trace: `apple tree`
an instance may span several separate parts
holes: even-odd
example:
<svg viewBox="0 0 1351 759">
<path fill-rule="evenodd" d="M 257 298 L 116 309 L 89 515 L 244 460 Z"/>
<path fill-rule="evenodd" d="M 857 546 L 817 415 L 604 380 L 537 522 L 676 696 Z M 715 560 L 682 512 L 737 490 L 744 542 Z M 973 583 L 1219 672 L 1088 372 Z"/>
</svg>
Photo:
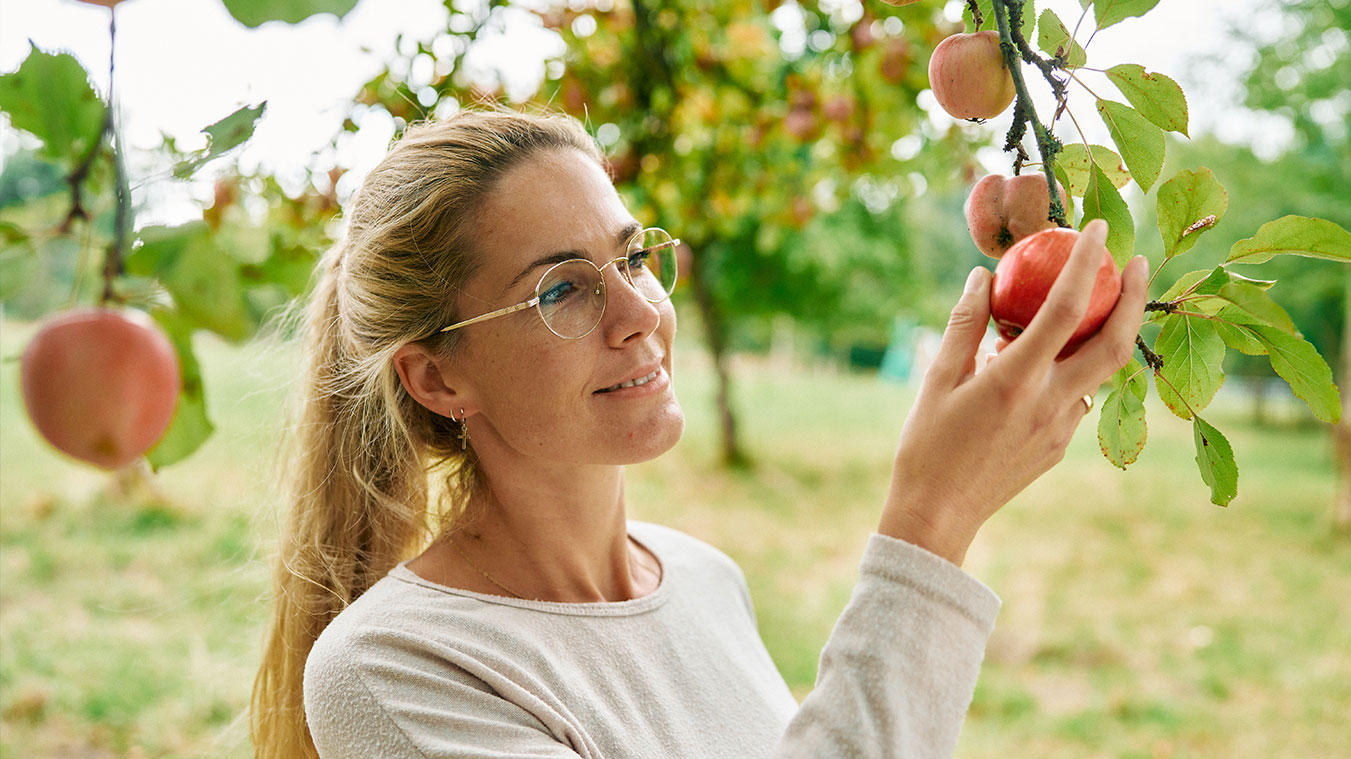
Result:
<svg viewBox="0 0 1351 759">
<path fill-rule="evenodd" d="M 1015 211 L 1040 214 L 1058 227 L 1082 227 L 1094 218 L 1105 218 L 1111 227 L 1106 245 L 1119 267 L 1137 251 L 1136 226 L 1119 190 L 1132 181 L 1145 193 L 1153 190 L 1163 260 L 1154 265 L 1153 281 L 1174 261 L 1192 250 L 1224 217 L 1229 202 L 1223 185 L 1211 170 L 1199 165 L 1162 178 L 1166 146 L 1165 131 L 1188 135 L 1187 98 L 1174 79 L 1137 63 L 1089 66 L 1088 49 L 1097 30 L 1149 12 L 1158 0 L 1081 0 L 1082 14 L 1070 26 L 1047 7 L 1038 13 L 1032 0 L 969 0 L 964 16 L 971 34 L 996 31 L 1005 66 L 1002 72 L 946 83 L 968 99 L 1013 84 L 1016 93 L 1004 147 L 1011 155 L 1013 175 L 1032 167 L 1048 185 L 1036 208 Z M 1259 278 L 1251 267 L 1279 256 L 1301 256 L 1344 264 L 1351 261 L 1351 234 L 1333 221 L 1288 213 L 1261 225 L 1252 236 L 1233 243 L 1222 265 L 1183 273 L 1146 307 L 1148 332 L 1158 329 L 1152 343 L 1136 338 L 1142 362 L 1133 360 L 1115 376 L 1100 413 L 1098 435 L 1104 455 L 1121 469 L 1136 461 L 1146 442 L 1145 401 L 1152 377 L 1154 390 L 1169 412 L 1193 423 L 1197 467 L 1214 503 L 1226 506 L 1237 494 L 1237 465 L 1228 439 L 1202 416 L 1224 379 L 1223 360 L 1229 350 L 1263 357 L 1320 421 L 1337 423 L 1343 407 L 1329 366 L 1270 293 L 1275 280 Z M 1112 145 L 1091 144 L 1078 125 L 1089 114 L 1073 113 L 1066 103 L 1071 86 L 1090 93 L 1097 117 L 1106 126 Z M 1034 104 L 1025 77 L 1040 75 L 1049 83 L 1054 102 Z M 1059 119 L 1067 118 L 1082 142 L 1063 142 L 1053 134 Z M 968 203 L 968 221 L 984 216 L 1001 212 L 998 204 Z M 1079 203 L 1078 211 L 1062 201 L 1061 186 Z"/>
<path fill-rule="evenodd" d="M 21 357 L 25 403 L 40 433 L 57 448 L 88 463 L 123 472 L 143 459 L 156 469 L 190 455 L 212 433 L 201 373 L 193 352 L 192 335 L 204 329 L 236 343 L 254 335 L 273 311 L 305 291 L 324 235 L 322 223 L 339 209 L 330 182 L 290 195 L 266 175 L 242 177 L 216 171 L 225 156 L 249 140 L 266 103 L 246 105 L 203 128 L 205 147 L 185 152 L 169 136 L 153 155 L 130 154 L 120 134 L 116 92 L 117 0 L 87 1 L 107 8 L 111 46 L 108 92 L 97 93 L 84 66 L 71 54 L 47 52 L 34 45 L 17 70 L 0 76 L 0 109 L 10 125 L 40 143 L 29 160 L 37 163 L 28 173 L 59 180 L 31 202 L 8 205 L 0 213 L 0 266 L 6 299 L 22 297 L 27 289 L 51 285 L 43 276 L 50 259 L 71 257 L 76 272 L 70 299 L 41 326 Z M 137 225 L 137 196 L 146 184 L 168 182 L 184 193 L 188 182 L 216 175 L 214 201 L 198 221 L 176 226 Z M 251 0 L 224 0 L 225 7 L 241 22 L 253 27 L 270 20 L 295 23 L 317 12 L 347 13 L 356 0 L 307 0 L 282 4 Z M 245 192 L 259 199 L 250 213 L 240 207 Z M 150 174 L 133 174 L 128 165 L 158 165 Z"/>
</svg>

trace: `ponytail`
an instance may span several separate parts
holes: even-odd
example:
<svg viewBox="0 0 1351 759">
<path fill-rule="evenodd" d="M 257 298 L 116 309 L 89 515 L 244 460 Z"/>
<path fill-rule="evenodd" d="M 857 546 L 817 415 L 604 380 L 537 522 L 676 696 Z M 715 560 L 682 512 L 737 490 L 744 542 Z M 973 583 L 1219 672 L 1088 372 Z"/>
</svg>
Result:
<svg viewBox="0 0 1351 759">
<path fill-rule="evenodd" d="M 458 333 L 440 333 L 439 328 L 456 320 L 453 296 L 475 268 L 466 220 L 503 170 L 542 148 L 574 148 L 600 162 L 602 156 L 579 122 L 567 116 L 494 112 L 464 112 L 445 122 L 414 126 L 366 179 L 353 201 L 344 240 L 322 255 L 308 303 L 293 305 L 282 325 L 294 325 L 302 343 L 301 372 L 290 396 L 278 459 L 281 493 L 291 511 L 280 532 L 274 568 L 272 616 L 252 694 L 251 731 L 257 759 L 293 759 L 318 757 L 303 716 L 304 662 L 321 631 L 341 612 L 399 562 L 416 554 L 442 529 L 461 518 L 477 481 L 472 448 L 464 452 L 457 443 L 459 424 L 424 408 L 403 389 L 392 359 L 401 345 L 415 341 L 438 355 L 453 355 Z"/>
</svg>

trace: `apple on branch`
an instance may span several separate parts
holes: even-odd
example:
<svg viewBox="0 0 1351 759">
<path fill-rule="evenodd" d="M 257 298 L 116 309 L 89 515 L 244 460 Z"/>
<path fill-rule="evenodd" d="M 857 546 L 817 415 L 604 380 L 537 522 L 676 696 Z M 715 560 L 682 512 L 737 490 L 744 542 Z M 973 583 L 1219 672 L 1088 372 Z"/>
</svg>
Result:
<svg viewBox="0 0 1351 759">
<path fill-rule="evenodd" d="M 930 86 L 941 107 L 953 117 L 963 119 L 989 119 L 998 116 L 1013 102 L 1016 92 L 1013 80 L 1004 60 L 998 32 L 986 30 L 973 33 L 960 33 L 949 36 L 939 43 L 930 58 L 928 70 Z"/>
<path fill-rule="evenodd" d="M 1048 185 L 1044 174 L 1024 174 L 1008 178 L 991 173 L 976 183 L 965 204 L 965 214 L 969 231 L 976 246 L 985 255 L 998 259 L 1015 243 L 1039 231 L 1058 226 L 1050 218 Z M 1063 187 L 1057 186 L 1063 207 L 1068 208 L 1069 200 Z"/>
<path fill-rule="evenodd" d="M 1011 342 L 1025 330 L 1046 299 L 1055 280 L 1068 259 L 1079 233 L 1071 229 L 1053 228 L 1035 233 L 1014 244 L 1000 259 L 994 274 L 991 287 L 990 307 L 998 335 Z M 1086 313 L 1057 358 L 1062 359 L 1070 355 L 1086 340 L 1099 330 L 1117 303 L 1122 287 L 1121 273 L 1105 245 L 1101 250 L 1101 262 L 1097 272 Z"/>
<path fill-rule="evenodd" d="M 80 460 L 111 470 L 129 465 L 155 445 L 165 433 L 175 411 L 180 389 L 180 369 L 175 349 L 168 338 L 143 311 L 85 308 L 63 312 L 46 321 L 26 347 L 21 358 L 21 385 L 25 407 L 38 432 L 57 449 Z"/>
</svg>

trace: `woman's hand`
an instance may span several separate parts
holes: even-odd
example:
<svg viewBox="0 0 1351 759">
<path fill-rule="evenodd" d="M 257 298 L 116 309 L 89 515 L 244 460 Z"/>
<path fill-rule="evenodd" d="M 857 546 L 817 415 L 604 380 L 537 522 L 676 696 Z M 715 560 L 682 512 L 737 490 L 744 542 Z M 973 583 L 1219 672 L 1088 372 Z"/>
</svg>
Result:
<svg viewBox="0 0 1351 759">
<path fill-rule="evenodd" d="M 984 267 L 973 270 L 947 325 L 940 346 L 902 430 L 890 490 L 878 532 L 918 545 L 960 566 L 977 530 L 994 512 L 1062 459 L 1073 433 L 1088 411 L 1081 397 L 1092 393 L 1130 360 L 1145 308 L 1148 262 L 1138 255 L 1125 266 L 1121 296 L 1101 330 L 1064 361 L 1054 360 L 1086 312 L 1107 230 L 1104 220 L 1087 224 L 1044 303 L 1024 333 L 1002 350 L 977 374 L 977 352 L 989 320 L 990 274 Z"/>
</svg>

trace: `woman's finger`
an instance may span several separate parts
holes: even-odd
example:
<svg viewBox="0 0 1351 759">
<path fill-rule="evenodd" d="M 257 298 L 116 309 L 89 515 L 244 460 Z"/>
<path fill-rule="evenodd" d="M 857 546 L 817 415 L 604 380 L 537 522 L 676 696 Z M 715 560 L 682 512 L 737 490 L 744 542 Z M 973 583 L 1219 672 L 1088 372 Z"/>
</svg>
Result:
<svg viewBox="0 0 1351 759">
<path fill-rule="evenodd" d="M 976 354 L 989 322 L 989 286 L 990 274 L 987 269 L 978 266 L 970 273 L 963 292 L 952 312 L 935 357 L 925 376 L 924 384 L 940 388 L 953 388 L 975 371 Z"/>
<path fill-rule="evenodd" d="M 1098 333 L 1086 341 L 1074 354 L 1057 364 L 1053 384 L 1062 394 L 1077 396 L 1093 392 L 1131 359 L 1134 349 L 1134 342 L 1142 324 L 1147 291 L 1148 261 L 1142 256 L 1135 256 L 1124 269 L 1122 292 L 1115 307 Z"/>
<path fill-rule="evenodd" d="M 1095 219 L 1088 224 L 1080 234 L 1046 298 L 1031 322 L 1004 353 L 1011 371 L 1023 376 L 1042 375 L 1066 344 L 1087 311 L 1098 269 L 1101 265 L 1107 230 L 1106 221 Z"/>
</svg>

